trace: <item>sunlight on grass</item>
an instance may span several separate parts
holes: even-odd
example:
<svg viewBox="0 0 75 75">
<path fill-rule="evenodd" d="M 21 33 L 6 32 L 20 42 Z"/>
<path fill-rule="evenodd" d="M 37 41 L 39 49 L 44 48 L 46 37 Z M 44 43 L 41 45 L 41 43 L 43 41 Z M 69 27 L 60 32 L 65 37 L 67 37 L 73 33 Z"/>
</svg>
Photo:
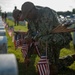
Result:
<svg viewBox="0 0 75 75">
<path fill-rule="evenodd" d="M 64 57 L 65 56 L 74 54 L 74 51 L 69 49 L 63 48 L 60 52 L 60 57 Z"/>
<path fill-rule="evenodd" d="M 71 40 L 70 44 L 70 48 L 65 48 L 61 49 L 60 53 L 60 57 L 66 56 L 69 55 L 75 54 L 74 47 L 73 46 L 73 42 Z"/>
<path fill-rule="evenodd" d="M 16 31 L 20 31 L 18 30 L 23 31 L 27 32 L 28 31 L 27 26 L 23 26 L 19 25 L 20 26 L 14 26 L 14 30 Z"/>
<path fill-rule="evenodd" d="M 23 31 L 27 32 L 28 30 L 28 29 L 27 25 L 21 25 L 15 26 L 13 21 L 7 19 L 7 23 L 9 26 L 13 26 L 14 27 L 14 31 L 20 31 L 18 30 Z"/>
<path fill-rule="evenodd" d="M 68 67 L 72 69 L 75 70 L 75 62 L 70 66 Z"/>
</svg>

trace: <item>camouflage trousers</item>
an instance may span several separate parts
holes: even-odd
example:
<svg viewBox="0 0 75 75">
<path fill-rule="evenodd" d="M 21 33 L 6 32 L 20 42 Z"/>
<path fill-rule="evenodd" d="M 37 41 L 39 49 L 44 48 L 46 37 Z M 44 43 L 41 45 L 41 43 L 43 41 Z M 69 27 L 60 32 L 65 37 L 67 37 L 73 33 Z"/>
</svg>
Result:
<svg viewBox="0 0 75 75">
<path fill-rule="evenodd" d="M 49 58 L 49 63 L 56 66 L 57 68 L 61 68 L 64 67 L 69 66 L 74 62 L 74 58 L 72 56 L 68 56 L 65 58 L 60 58 L 62 59 L 59 58 L 60 54 L 61 47 L 59 45 L 57 46 L 52 44 L 52 42 L 49 42 L 52 40 L 47 38 L 41 37 L 41 40 L 40 38 L 38 42 L 40 43 L 38 45 L 39 51 L 41 54 L 42 55 L 47 55 L 48 60 Z M 69 60 L 70 60 L 70 61 L 69 62 Z M 62 64 L 61 65 L 61 63 L 62 63 Z"/>
<path fill-rule="evenodd" d="M 57 47 L 53 45 L 51 45 L 51 41 L 50 43 L 51 39 L 49 40 L 48 38 L 42 37 L 37 41 L 39 42 L 38 46 L 40 54 L 43 55 L 47 55 L 47 59 L 48 58 L 50 63 L 53 64 L 58 64 L 59 60 L 59 57 L 60 51 L 59 47 Z"/>
</svg>

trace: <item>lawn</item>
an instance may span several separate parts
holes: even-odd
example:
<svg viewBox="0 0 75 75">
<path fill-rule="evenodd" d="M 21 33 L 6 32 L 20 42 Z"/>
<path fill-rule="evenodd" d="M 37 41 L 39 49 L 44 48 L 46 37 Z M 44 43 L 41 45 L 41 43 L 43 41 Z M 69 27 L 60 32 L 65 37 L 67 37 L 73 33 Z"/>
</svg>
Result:
<svg viewBox="0 0 75 75">
<path fill-rule="evenodd" d="M 21 50 L 20 48 L 16 50 L 15 49 L 13 41 L 12 43 L 12 38 L 7 34 L 9 33 L 6 33 L 8 41 L 8 53 L 12 53 L 15 54 L 17 61 L 19 73 L 19 75 L 37 75 L 36 63 L 37 63 L 39 59 L 37 55 L 36 54 L 32 55 L 31 59 L 31 63 L 30 63 L 29 67 L 25 68 L 25 66 L 24 59 L 22 55 Z M 70 48 L 69 49 L 63 48 L 60 53 L 60 57 L 62 57 L 68 55 L 74 54 L 75 52 L 73 48 L 73 43 L 71 40 L 70 44 Z M 61 74 L 58 75 L 75 75 L 75 61 L 70 67 L 69 65 L 69 69 L 66 69 L 59 73 Z M 17 30 L 27 31 L 27 25 L 23 25 L 15 26 L 14 25 L 13 21 L 9 20 L 7 20 L 8 25 L 10 26 L 14 26 L 14 29 Z M 7 30 L 7 29 L 6 28 L 6 30 Z M 71 69 L 72 69 L 72 70 L 71 71 Z M 73 70 L 74 70 L 74 71 L 73 72 Z"/>
</svg>

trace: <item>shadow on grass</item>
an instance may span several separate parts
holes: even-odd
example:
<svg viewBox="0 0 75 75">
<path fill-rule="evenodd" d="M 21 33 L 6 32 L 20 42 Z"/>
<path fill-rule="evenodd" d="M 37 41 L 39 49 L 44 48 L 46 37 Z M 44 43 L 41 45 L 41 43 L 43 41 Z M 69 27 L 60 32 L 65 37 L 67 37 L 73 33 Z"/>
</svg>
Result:
<svg viewBox="0 0 75 75">
<path fill-rule="evenodd" d="M 18 65 L 19 75 L 26 75 L 26 71 L 25 64 L 24 62 L 18 62 Z"/>
<path fill-rule="evenodd" d="M 8 48 L 12 47 L 13 46 L 8 46 Z"/>
<path fill-rule="evenodd" d="M 75 75 L 75 70 L 65 67 L 60 70 L 58 75 Z"/>
<path fill-rule="evenodd" d="M 20 62 L 18 58 L 17 60 L 18 64 L 19 75 L 37 75 L 36 69 L 34 65 L 36 56 L 32 56 L 31 59 L 31 61 L 28 67 L 26 69 L 26 66 L 24 62 Z"/>
</svg>

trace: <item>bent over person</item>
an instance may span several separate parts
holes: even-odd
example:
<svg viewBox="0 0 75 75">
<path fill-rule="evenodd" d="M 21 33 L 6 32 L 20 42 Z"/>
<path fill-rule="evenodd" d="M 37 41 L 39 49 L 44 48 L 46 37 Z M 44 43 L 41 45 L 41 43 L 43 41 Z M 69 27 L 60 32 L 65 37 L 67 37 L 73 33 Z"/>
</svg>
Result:
<svg viewBox="0 0 75 75">
<path fill-rule="evenodd" d="M 51 31 L 56 27 L 61 24 L 60 22 L 57 14 L 56 11 L 55 11 L 52 9 L 47 7 L 35 6 L 33 3 L 29 2 L 25 2 L 22 6 L 22 14 L 20 18 L 22 20 L 26 19 L 24 20 L 28 21 L 28 37 L 34 38 L 36 42 L 37 40 L 38 42 L 39 53 L 40 51 L 41 55 L 44 54 L 45 56 L 46 44 L 47 41 L 47 58 L 49 59 L 50 67 L 51 65 L 53 69 L 58 69 L 59 63 L 59 58 L 60 50 L 64 47 L 69 44 L 71 40 L 72 40 L 71 35 L 70 33 L 60 33 L 52 34 Z M 52 75 L 57 75 L 57 73 L 56 73 Z"/>
</svg>

